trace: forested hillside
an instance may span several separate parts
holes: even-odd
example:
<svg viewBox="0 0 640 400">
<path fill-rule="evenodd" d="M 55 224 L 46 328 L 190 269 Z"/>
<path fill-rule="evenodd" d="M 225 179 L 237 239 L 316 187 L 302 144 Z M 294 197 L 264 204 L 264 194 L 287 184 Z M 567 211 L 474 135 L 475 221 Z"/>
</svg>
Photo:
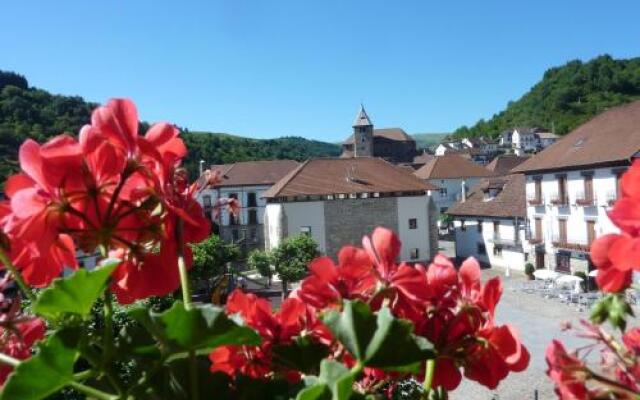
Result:
<svg viewBox="0 0 640 400">
<path fill-rule="evenodd" d="M 10 72 L 0 71 L 0 182 L 4 181 L 8 174 L 16 170 L 18 146 L 27 138 L 43 141 L 62 132 L 77 134 L 81 126 L 89 122 L 91 110 L 97 105 L 85 101 L 82 97 L 55 95 L 44 90 L 31 87 L 23 76 Z M 338 145 L 305 139 L 298 137 L 289 137 L 265 140 L 248 139 L 230 135 L 199 132 L 189 132 L 185 130 L 184 137 L 189 149 L 189 155 L 185 164 L 193 174 L 197 173 L 199 160 L 203 159 L 209 163 L 222 163 L 243 160 L 289 158 L 301 160 L 311 157 L 339 155 L 340 150 Z M 142 122 L 143 130 L 148 126 Z"/>
<path fill-rule="evenodd" d="M 549 69 L 545 72 L 541 81 L 535 85 L 517 101 L 510 102 L 505 110 L 495 115 L 487 121 L 481 120 L 472 127 L 462 127 L 455 132 L 457 137 L 476 136 L 488 134 L 494 136 L 508 128 L 518 126 L 536 126 L 554 130 L 559 134 L 564 134 L 599 113 L 609 108 L 638 99 L 640 99 L 640 58 L 626 59 L 614 59 L 607 54 L 584 63 L 576 59 L 562 66 Z"/>
</svg>

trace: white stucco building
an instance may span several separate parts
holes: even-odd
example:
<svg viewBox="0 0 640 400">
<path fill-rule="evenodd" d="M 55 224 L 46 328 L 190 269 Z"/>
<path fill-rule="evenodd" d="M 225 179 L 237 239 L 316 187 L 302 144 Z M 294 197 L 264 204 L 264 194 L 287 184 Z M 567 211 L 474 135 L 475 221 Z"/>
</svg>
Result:
<svg viewBox="0 0 640 400">
<path fill-rule="evenodd" d="M 479 182 L 482 178 L 496 175 L 482 166 L 475 163 L 457 154 L 449 154 L 436 157 L 415 172 L 415 175 L 419 178 L 430 184 L 439 187 L 434 192 L 433 199 L 439 212 L 444 212 L 450 206 L 461 198 L 465 190 L 467 191 Z"/>
<path fill-rule="evenodd" d="M 263 222 L 266 202 L 262 195 L 270 187 L 289 172 L 298 166 L 297 161 L 287 160 L 273 160 L 271 161 L 260 161 L 238 162 L 233 164 L 217 165 L 212 166 L 211 169 L 221 171 L 222 176 L 220 184 L 200 192 L 198 199 L 205 211 L 210 216 L 213 226 L 213 232 L 219 234 L 224 241 L 237 243 L 245 250 L 264 247 Z M 217 214 L 213 211 L 213 206 L 218 198 L 237 198 L 241 208 L 237 217 L 226 211 Z"/>
<path fill-rule="evenodd" d="M 579 127 L 549 147 L 514 169 L 525 174 L 526 182 L 528 239 L 535 251 L 535 263 L 538 268 L 549 268 L 564 272 L 586 271 L 592 268 L 588 253 L 589 247 L 595 238 L 618 230 L 607 217 L 607 212 L 619 196 L 621 176 L 626 170 L 640 149 L 640 101 L 617 107 L 601 114 Z"/>
<path fill-rule="evenodd" d="M 522 270 L 530 258 L 530 251 L 525 239 L 526 214 L 524 177 L 521 173 L 507 176 L 483 179 L 469 194 L 466 199 L 455 203 L 446 211 L 454 220 L 454 229 L 456 257 L 462 259 L 469 257 L 474 257 L 483 265 L 507 269 Z"/>
<path fill-rule="evenodd" d="M 397 167 L 379 158 L 360 157 L 349 159 L 312 159 L 302 164 L 263 194 L 266 200 L 265 227 L 266 249 L 274 249 L 286 237 L 301 234 L 310 235 L 317 242 L 321 252 L 332 257 L 346 244 L 360 246 L 362 237 L 371 234 L 375 226 L 383 226 L 397 232 L 402 243 L 401 260 L 411 262 L 428 262 L 435 254 L 437 247 L 436 212 L 429 193 L 434 187 L 418 179 L 405 169 Z"/>
</svg>

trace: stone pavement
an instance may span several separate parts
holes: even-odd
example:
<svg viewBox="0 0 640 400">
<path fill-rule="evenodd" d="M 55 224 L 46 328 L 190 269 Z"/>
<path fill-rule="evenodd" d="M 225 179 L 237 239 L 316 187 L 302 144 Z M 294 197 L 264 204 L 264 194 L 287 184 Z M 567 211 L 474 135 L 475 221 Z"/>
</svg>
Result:
<svg viewBox="0 0 640 400">
<path fill-rule="evenodd" d="M 499 274 L 503 280 L 505 289 L 501 300 L 498 306 L 496 316 L 498 323 L 508 323 L 516 327 L 523 342 L 531 354 L 531 361 L 528 369 L 521 373 L 511 374 L 503 380 L 495 391 L 491 391 L 476 383 L 466 380 L 451 394 L 450 399 L 455 400 L 489 400 L 493 399 L 522 400 L 534 399 L 536 389 L 540 400 L 556 399 L 552 384 L 545 374 L 546 368 L 544 353 L 547 346 L 554 338 L 558 338 L 570 348 L 579 347 L 583 342 L 573 336 L 571 332 L 562 332 L 559 325 L 564 321 L 569 321 L 573 324 L 577 324 L 579 320 L 588 318 L 588 311 L 579 312 L 576 308 L 561 303 L 556 299 L 547 299 L 535 294 L 529 294 L 514 290 L 514 286 L 526 278 L 520 274 L 514 274 L 509 278 L 505 278 L 502 270 L 483 270 L 483 280 Z"/>
</svg>

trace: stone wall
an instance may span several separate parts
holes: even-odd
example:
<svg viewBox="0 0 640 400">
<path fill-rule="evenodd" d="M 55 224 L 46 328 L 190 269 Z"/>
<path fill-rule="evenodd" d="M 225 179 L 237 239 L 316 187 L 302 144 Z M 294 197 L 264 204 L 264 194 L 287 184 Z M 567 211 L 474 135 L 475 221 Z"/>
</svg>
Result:
<svg viewBox="0 0 640 400">
<path fill-rule="evenodd" d="M 370 235 L 376 226 L 383 226 L 398 232 L 398 214 L 396 198 L 390 197 L 388 198 L 348 199 L 329 201 L 324 202 L 326 246 L 326 255 L 335 258 L 341 247 L 345 245 L 350 244 L 360 247 L 363 236 Z"/>
</svg>

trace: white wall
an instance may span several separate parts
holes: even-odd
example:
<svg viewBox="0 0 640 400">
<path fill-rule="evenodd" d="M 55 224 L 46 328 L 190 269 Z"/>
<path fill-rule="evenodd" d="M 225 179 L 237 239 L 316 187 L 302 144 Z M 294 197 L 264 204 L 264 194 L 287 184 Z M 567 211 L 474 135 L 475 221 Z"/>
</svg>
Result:
<svg viewBox="0 0 640 400">
<path fill-rule="evenodd" d="M 519 221 L 519 227 L 517 235 L 521 248 L 517 250 L 510 246 L 507 246 L 507 242 L 503 242 L 502 251 L 499 255 L 494 252 L 496 245 L 499 241 L 494 240 L 494 221 L 499 221 L 499 238 L 515 243 L 516 234 L 515 219 L 496 219 L 480 217 L 481 218 L 458 218 L 454 221 L 455 233 L 456 256 L 461 258 L 474 257 L 480 262 L 494 267 L 507 268 L 523 271 L 525 263 L 530 262 L 529 250 L 524 241 L 524 221 Z M 484 244 L 486 251 L 485 255 L 479 252 L 479 244 Z M 478 230 L 478 223 L 482 223 L 482 231 Z M 461 228 L 464 220 L 464 230 Z"/>
<path fill-rule="evenodd" d="M 429 260 L 433 255 L 429 254 L 430 249 L 428 204 L 429 197 L 425 194 L 424 196 L 402 197 L 397 197 L 398 221 L 398 233 L 402 246 L 400 257 L 401 261 L 416 261 L 411 259 L 411 250 L 415 248 L 419 249 L 419 255 L 418 260 Z M 417 219 L 417 225 L 416 229 L 409 229 L 409 219 L 413 218 Z"/>
<path fill-rule="evenodd" d="M 542 189 L 543 205 L 537 206 L 527 204 L 527 216 L 530 226 L 531 236 L 535 238 L 535 218 L 539 216 L 542 220 L 542 225 L 544 245 L 547 256 L 547 268 L 555 268 L 554 256 L 557 250 L 552 244 L 553 236 L 558 233 L 558 219 L 567 219 L 567 236 L 568 242 L 573 243 L 587 244 L 587 232 L 586 221 L 590 220 L 595 221 L 595 227 L 596 237 L 609 233 L 619 232 L 608 217 L 607 212 L 610 208 L 607 201 L 610 195 L 616 194 L 616 176 L 611 168 L 585 169 L 584 171 L 594 171 L 593 182 L 593 188 L 596 206 L 582 206 L 576 204 L 576 198 L 579 193 L 584 191 L 584 178 L 581 174 L 582 171 L 567 171 L 567 189 L 570 205 L 561 207 L 551 204 L 551 197 L 559 192 L 556 173 L 549 173 L 535 176 L 542 176 Z M 533 198 L 535 194 L 535 182 L 532 174 L 526 177 L 526 185 L 527 199 Z"/>
<path fill-rule="evenodd" d="M 426 181 L 439 187 L 447 189 L 446 196 L 441 196 L 440 191 L 437 189 L 431 192 L 435 203 L 438 210 L 450 207 L 453 203 L 457 202 L 462 191 L 462 181 L 466 181 L 467 195 L 470 191 L 480 180 L 480 178 L 458 178 L 454 179 L 431 179 Z"/>
<path fill-rule="evenodd" d="M 257 212 L 257 220 L 260 225 L 264 218 L 264 209 L 266 205 L 266 200 L 261 197 L 264 191 L 268 189 L 271 185 L 257 185 L 253 186 L 243 186 L 231 187 L 211 188 L 203 190 L 198 196 L 197 200 L 203 205 L 203 197 L 207 195 L 211 197 L 213 205 L 218 198 L 228 198 L 232 194 L 236 194 L 241 206 L 239 214 L 240 224 L 248 224 L 249 218 L 249 210 L 254 208 Z M 223 210 L 220 215 L 220 224 L 225 226 L 229 225 L 229 213 Z M 248 201 L 249 193 L 256 193 L 256 207 L 248 207 Z"/>
<path fill-rule="evenodd" d="M 283 227 L 281 225 L 282 220 L 281 218 L 283 210 L 282 204 L 277 203 L 268 204 L 265 208 L 265 214 L 266 218 L 263 220 L 265 232 L 265 249 L 270 250 L 278 246 L 282 238 L 280 237 Z"/>
<path fill-rule="evenodd" d="M 324 201 L 311 201 L 309 202 L 300 202 L 282 203 L 283 208 L 287 219 L 287 236 L 293 236 L 301 233 L 301 227 L 308 226 L 311 228 L 311 235 L 318 245 L 319 251 L 324 253 L 326 249 L 325 230 Z"/>
</svg>

